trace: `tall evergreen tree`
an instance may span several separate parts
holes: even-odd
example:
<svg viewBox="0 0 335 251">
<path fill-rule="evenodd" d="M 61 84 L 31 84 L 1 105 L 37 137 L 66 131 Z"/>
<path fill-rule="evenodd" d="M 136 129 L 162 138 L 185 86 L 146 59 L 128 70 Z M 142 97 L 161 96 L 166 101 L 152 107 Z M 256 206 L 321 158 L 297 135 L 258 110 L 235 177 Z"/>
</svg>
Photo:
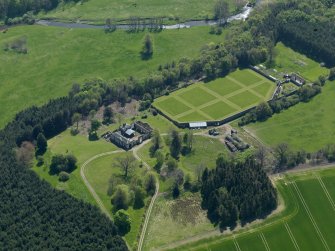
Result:
<svg viewBox="0 0 335 251">
<path fill-rule="evenodd" d="M 37 147 L 36 154 L 38 155 L 42 155 L 46 152 L 47 148 L 47 141 L 43 133 L 39 133 L 37 137 L 36 143 Z"/>
</svg>

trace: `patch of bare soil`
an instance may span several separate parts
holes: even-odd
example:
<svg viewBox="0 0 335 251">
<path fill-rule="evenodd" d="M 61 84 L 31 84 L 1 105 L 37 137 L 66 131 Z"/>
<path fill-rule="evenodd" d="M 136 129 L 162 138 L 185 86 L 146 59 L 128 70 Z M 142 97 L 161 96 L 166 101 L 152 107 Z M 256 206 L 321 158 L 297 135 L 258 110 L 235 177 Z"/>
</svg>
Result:
<svg viewBox="0 0 335 251">
<path fill-rule="evenodd" d="M 200 198 L 198 198 L 194 196 L 188 196 L 190 197 L 181 198 L 174 201 L 173 202 L 170 207 L 170 213 L 172 217 L 175 222 L 178 222 L 184 225 L 190 224 L 195 225 L 197 224 L 199 218 L 205 213 L 202 209 L 200 204 L 201 204 Z"/>
<path fill-rule="evenodd" d="M 133 117 L 137 115 L 138 114 L 139 102 L 139 101 L 132 99 L 131 102 L 125 104 L 125 105 L 123 108 L 119 102 L 116 102 L 111 105 L 112 110 L 113 108 L 114 113 L 118 113 L 122 114 L 125 118 Z"/>
</svg>

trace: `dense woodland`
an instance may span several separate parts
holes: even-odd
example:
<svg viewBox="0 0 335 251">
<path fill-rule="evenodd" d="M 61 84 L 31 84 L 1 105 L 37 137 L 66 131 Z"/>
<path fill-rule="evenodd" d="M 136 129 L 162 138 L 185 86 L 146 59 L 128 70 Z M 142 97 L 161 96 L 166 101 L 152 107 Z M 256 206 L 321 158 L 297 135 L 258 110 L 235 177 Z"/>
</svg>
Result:
<svg viewBox="0 0 335 251">
<path fill-rule="evenodd" d="M 15 119 L 0 132 L 0 169 L 1 173 L 0 182 L 1 186 L 0 195 L 1 200 L 0 209 L 2 215 L 0 219 L 0 250 L 54 250 L 58 249 L 97 250 L 127 250 L 125 243 L 117 234 L 117 229 L 109 219 L 100 212 L 98 208 L 77 200 L 63 192 L 53 189 L 46 181 L 41 181 L 33 171 L 29 170 L 29 156 L 22 156 L 16 158 L 16 151 L 12 150 L 26 141 L 36 142 L 35 140 L 42 131 L 48 137 L 52 137 L 66 128 L 69 124 L 71 115 L 76 107 L 70 98 L 61 98 L 50 102 L 41 108 L 33 107 L 17 115 Z M 24 151 L 22 155 L 27 155 Z"/>
<path fill-rule="evenodd" d="M 58 6 L 59 3 L 64 2 L 76 2 L 78 1 L 68 0 L 45 0 L 41 1 L 31 0 L 0 0 L 0 19 L 12 18 L 16 17 L 21 16 L 26 13 L 31 11 L 34 13 L 36 13 L 42 10 L 48 11 Z"/>
<path fill-rule="evenodd" d="M 234 228 L 239 220 L 243 224 L 258 218 L 263 218 L 276 208 L 277 204 L 277 194 L 269 179 L 261 166 L 257 164 L 253 157 L 248 158 L 242 162 L 224 159 L 224 157 L 217 158 L 217 166 L 215 170 L 205 170 L 202 177 L 202 185 L 201 189 L 202 201 L 202 206 L 208 210 L 208 215 L 209 219 L 223 230 L 227 227 Z"/>
<path fill-rule="evenodd" d="M 50 138 L 65 130 L 72 123 L 71 119 L 74 113 L 78 112 L 84 117 L 101 106 L 117 101 L 124 104 L 132 98 L 140 99 L 148 105 L 158 95 L 166 94 L 183 83 L 203 77 L 210 79 L 225 75 L 237 67 L 271 60 L 274 45 L 279 39 L 310 56 L 317 56 L 328 64 L 334 64 L 334 37 L 331 32 L 333 15 L 332 1 L 303 0 L 277 4 L 270 4 L 269 9 L 260 9 L 255 11 L 246 22 L 229 26 L 224 44 L 204 46 L 199 57 L 194 59 L 186 59 L 159 66 L 158 71 L 143 79 L 130 78 L 114 80 L 108 83 L 100 80 L 89 81 L 83 85 L 74 85 L 68 97 L 56 99 L 41 107 L 32 107 L 16 115 L 15 119 L 0 131 L 0 186 L 0 210 L 2 214 L 0 221 L 0 249 L 15 250 L 75 249 L 86 250 L 128 250 L 124 242 L 117 234 L 117 228 L 98 209 L 75 199 L 64 193 L 51 188 L 49 184 L 41 180 L 30 170 L 26 161 L 18 161 L 13 150 L 26 141 L 34 143 L 41 132 L 46 138 Z M 276 193 L 264 172 L 251 158 L 244 163 L 227 162 L 221 158 L 217 160 L 217 169 L 210 171 L 204 171 L 202 193 L 204 199 L 203 206 L 208 209 L 209 217 L 222 228 L 235 225 L 238 219 L 243 223 L 268 214 L 276 205 Z M 59 1 L 20 1 L 0 0 L 0 18 L 13 17 L 31 10 L 36 11 L 53 8 Z M 285 15 L 298 25 L 299 29 L 282 21 Z M 303 27 L 299 15 L 310 20 Z M 302 11 L 297 14 L 291 11 L 292 7 Z M 313 50 L 306 50 L 312 41 L 318 41 L 310 45 Z M 328 24 L 320 28 L 319 24 Z M 291 37 L 292 41 L 287 40 Z"/>
</svg>

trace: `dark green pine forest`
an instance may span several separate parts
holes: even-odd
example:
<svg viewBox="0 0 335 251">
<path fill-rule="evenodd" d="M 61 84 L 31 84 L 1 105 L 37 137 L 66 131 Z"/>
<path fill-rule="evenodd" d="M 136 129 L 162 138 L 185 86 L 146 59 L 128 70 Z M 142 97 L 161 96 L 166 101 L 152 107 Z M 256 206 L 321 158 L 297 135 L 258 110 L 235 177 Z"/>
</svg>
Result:
<svg viewBox="0 0 335 251">
<path fill-rule="evenodd" d="M 202 185 L 201 189 L 202 201 L 202 206 L 209 211 L 207 213 L 209 219 L 222 230 L 228 227 L 233 228 L 240 222 L 243 225 L 256 219 L 263 218 L 276 208 L 277 204 L 277 194 L 269 179 L 261 166 L 255 161 L 252 156 L 243 161 L 228 160 L 222 157 L 218 157 L 216 165 L 218 166 L 213 170 L 205 170 L 202 177 Z"/>
</svg>

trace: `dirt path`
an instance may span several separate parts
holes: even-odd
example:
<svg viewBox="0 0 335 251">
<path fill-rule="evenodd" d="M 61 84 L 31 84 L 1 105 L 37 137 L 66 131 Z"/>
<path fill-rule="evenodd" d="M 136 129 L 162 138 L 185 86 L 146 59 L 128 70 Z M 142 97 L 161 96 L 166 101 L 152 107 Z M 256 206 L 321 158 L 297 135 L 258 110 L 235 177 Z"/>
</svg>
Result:
<svg viewBox="0 0 335 251">
<path fill-rule="evenodd" d="M 144 240 L 148 224 L 151 214 L 155 201 L 157 198 L 159 191 L 159 182 L 157 179 L 156 184 L 156 188 L 155 193 L 152 198 L 151 200 L 145 216 L 145 220 L 143 225 L 138 243 L 138 247 L 137 250 L 140 251 L 142 250 Z M 147 140 L 142 144 L 138 146 L 133 149 L 133 154 L 137 160 L 141 161 L 148 170 L 152 169 L 151 168 L 146 162 L 142 160 L 138 154 L 138 150 L 139 150 L 144 146 L 150 142 L 151 142 L 151 140 Z"/>
<path fill-rule="evenodd" d="M 90 162 L 101 157 L 118 153 L 125 152 L 122 150 L 117 150 L 115 151 L 107 152 L 96 155 L 87 160 L 81 167 L 80 169 L 80 173 L 81 177 L 89 191 L 92 195 L 95 200 L 102 211 L 112 220 L 112 217 L 104 205 L 100 198 L 97 194 L 94 189 L 91 185 L 87 179 L 85 175 L 85 169 Z"/>
</svg>

